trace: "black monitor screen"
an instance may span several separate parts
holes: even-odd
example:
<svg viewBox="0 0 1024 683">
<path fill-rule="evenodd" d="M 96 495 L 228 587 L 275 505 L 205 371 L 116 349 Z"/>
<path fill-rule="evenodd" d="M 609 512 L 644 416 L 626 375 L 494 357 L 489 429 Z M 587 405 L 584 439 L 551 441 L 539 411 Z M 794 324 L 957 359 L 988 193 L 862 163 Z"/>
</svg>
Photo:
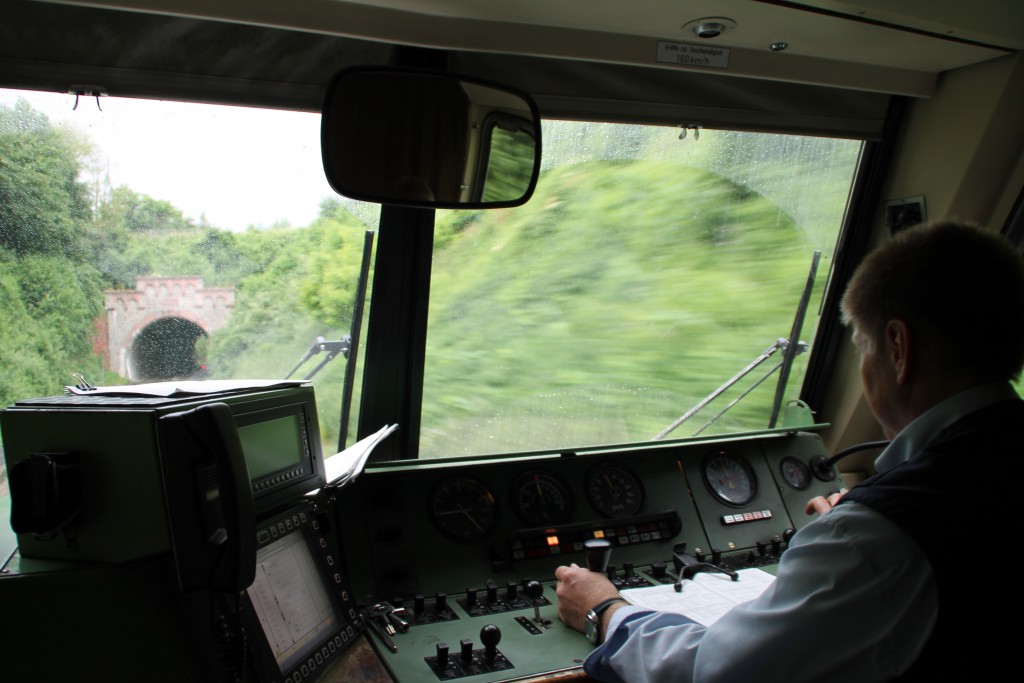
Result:
<svg viewBox="0 0 1024 683">
<path fill-rule="evenodd" d="M 323 641 L 336 632 L 342 624 L 329 595 L 301 530 L 296 530 L 258 550 L 255 582 L 248 588 L 249 596 L 280 670 L 285 672 L 306 659 L 311 652 L 319 649 Z"/>
<path fill-rule="evenodd" d="M 302 463 L 304 458 L 304 439 L 301 427 L 302 413 L 296 413 L 280 417 L 238 425 L 238 432 L 250 478 L 256 479 L 289 466 Z"/>
</svg>

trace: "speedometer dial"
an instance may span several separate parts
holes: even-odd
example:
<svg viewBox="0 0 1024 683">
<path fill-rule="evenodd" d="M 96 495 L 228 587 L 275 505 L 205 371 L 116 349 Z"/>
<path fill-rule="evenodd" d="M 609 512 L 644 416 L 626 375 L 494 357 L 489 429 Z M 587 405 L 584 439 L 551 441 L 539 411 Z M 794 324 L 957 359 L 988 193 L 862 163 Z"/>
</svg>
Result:
<svg viewBox="0 0 1024 683">
<path fill-rule="evenodd" d="M 702 471 L 704 481 L 710 492 L 720 501 L 730 506 L 739 507 L 750 503 L 756 495 L 757 485 L 756 477 L 748 462 L 740 455 L 723 449 L 709 454 L 705 459 Z"/>
<path fill-rule="evenodd" d="M 642 508 L 644 496 L 642 485 L 635 475 L 622 466 L 611 463 L 601 463 L 589 471 L 586 481 L 586 493 L 593 508 L 602 515 L 609 518 L 627 517 L 637 514 Z"/>
<path fill-rule="evenodd" d="M 496 520 L 496 507 L 494 495 L 485 485 L 474 479 L 465 477 L 456 477 L 444 481 L 437 485 L 431 494 L 429 503 L 431 516 L 434 523 L 441 532 L 453 540 L 468 543 L 475 542 L 485 537 L 492 529 Z"/>
<path fill-rule="evenodd" d="M 516 479 L 512 492 L 512 504 L 517 514 L 524 523 L 531 526 L 543 526 L 564 523 L 570 518 L 572 510 L 572 501 L 570 492 L 563 482 L 552 474 L 536 471 L 525 473 Z"/>
</svg>

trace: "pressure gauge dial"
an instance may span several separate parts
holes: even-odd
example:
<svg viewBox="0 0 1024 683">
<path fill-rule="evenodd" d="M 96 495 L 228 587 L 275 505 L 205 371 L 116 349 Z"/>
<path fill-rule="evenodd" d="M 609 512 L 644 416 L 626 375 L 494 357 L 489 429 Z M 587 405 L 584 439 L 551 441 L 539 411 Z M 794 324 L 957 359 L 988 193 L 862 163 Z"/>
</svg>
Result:
<svg viewBox="0 0 1024 683">
<path fill-rule="evenodd" d="M 741 507 L 753 501 L 757 491 L 757 480 L 752 468 L 744 457 L 736 453 L 725 450 L 719 450 L 708 455 L 703 462 L 702 474 L 705 484 L 714 497 L 729 506 Z"/>
<path fill-rule="evenodd" d="M 780 464 L 780 472 L 785 482 L 791 487 L 797 490 L 804 490 L 810 485 L 811 477 L 811 473 L 810 469 L 806 464 L 794 457 L 790 456 L 783 459 Z"/>
</svg>

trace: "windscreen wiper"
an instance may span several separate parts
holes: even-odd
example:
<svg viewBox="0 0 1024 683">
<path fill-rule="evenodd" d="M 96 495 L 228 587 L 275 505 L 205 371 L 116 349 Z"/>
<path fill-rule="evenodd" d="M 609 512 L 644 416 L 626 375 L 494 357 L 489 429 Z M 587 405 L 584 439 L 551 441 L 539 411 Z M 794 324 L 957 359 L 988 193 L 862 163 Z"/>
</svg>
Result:
<svg viewBox="0 0 1024 683">
<path fill-rule="evenodd" d="M 779 350 L 783 350 L 783 359 L 695 432 L 694 437 L 712 424 L 778 370 L 782 370 L 776 390 L 776 395 L 768 427 L 773 429 L 777 421 L 793 361 L 798 355 L 807 351 L 809 347 L 807 343 L 800 341 L 791 344 L 792 339 L 797 339 L 803 324 L 810 299 L 821 255 L 821 251 L 814 251 L 812 258 L 812 263 L 805 287 L 799 303 L 789 339 L 780 338 L 738 373 L 657 434 L 651 440 L 659 440 L 663 439 L 711 402 L 761 365 Z"/>
</svg>

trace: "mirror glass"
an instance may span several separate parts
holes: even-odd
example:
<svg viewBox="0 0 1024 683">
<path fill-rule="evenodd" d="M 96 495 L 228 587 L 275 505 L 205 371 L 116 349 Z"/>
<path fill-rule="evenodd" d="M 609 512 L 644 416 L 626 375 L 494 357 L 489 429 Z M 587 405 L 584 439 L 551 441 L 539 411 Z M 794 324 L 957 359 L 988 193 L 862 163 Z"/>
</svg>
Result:
<svg viewBox="0 0 1024 683">
<path fill-rule="evenodd" d="M 326 95 L 321 124 L 322 155 L 327 180 L 337 193 L 355 199 L 401 205 L 446 208 L 475 208 L 517 206 L 528 200 L 536 184 L 540 158 L 540 125 L 536 107 L 526 94 L 477 80 L 440 73 L 382 68 L 360 68 L 340 71 L 331 81 Z"/>
</svg>

